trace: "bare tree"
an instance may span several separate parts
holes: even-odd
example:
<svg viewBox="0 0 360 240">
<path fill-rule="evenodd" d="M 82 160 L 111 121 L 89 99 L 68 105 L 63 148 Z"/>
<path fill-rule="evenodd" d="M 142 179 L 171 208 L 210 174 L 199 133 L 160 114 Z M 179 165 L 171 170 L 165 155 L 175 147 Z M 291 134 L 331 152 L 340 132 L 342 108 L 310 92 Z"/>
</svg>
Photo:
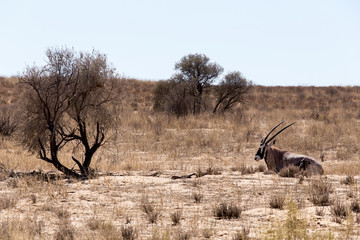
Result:
<svg viewBox="0 0 360 240">
<path fill-rule="evenodd" d="M 220 107 L 223 112 L 229 109 L 236 103 L 241 103 L 246 101 L 246 97 L 253 85 L 251 81 L 246 80 L 240 72 L 236 71 L 230 73 L 226 75 L 219 85 L 215 87 L 216 103 L 212 113 L 216 113 Z"/>
<path fill-rule="evenodd" d="M 185 82 L 189 83 L 189 87 L 188 92 L 193 98 L 193 104 L 192 108 L 194 114 L 201 112 L 202 101 L 202 97 L 205 89 L 210 86 L 219 75 L 223 72 L 223 68 L 219 64 L 209 62 L 210 60 L 206 55 L 202 54 L 190 54 L 183 57 L 180 61 L 175 64 L 175 70 L 180 71 L 172 77 L 172 80 L 178 82 Z"/>
<path fill-rule="evenodd" d="M 26 117 L 23 127 L 23 142 L 30 150 L 38 152 L 40 159 L 52 164 L 59 170 L 69 176 L 79 178 L 87 178 L 91 172 L 90 167 L 91 160 L 95 152 L 104 144 L 106 127 L 110 126 L 111 104 L 116 98 L 118 94 L 117 88 L 115 87 L 116 79 L 115 69 L 109 66 L 106 56 L 96 51 L 89 53 L 79 52 L 64 48 L 49 49 L 46 53 L 48 63 L 42 67 L 28 67 L 19 78 L 26 91 L 24 104 Z M 80 173 L 74 169 L 68 167 L 61 163 L 58 154 L 61 149 L 71 141 L 81 145 L 85 156 L 83 161 L 79 160 L 72 156 L 72 160 L 78 166 Z"/>
</svg>

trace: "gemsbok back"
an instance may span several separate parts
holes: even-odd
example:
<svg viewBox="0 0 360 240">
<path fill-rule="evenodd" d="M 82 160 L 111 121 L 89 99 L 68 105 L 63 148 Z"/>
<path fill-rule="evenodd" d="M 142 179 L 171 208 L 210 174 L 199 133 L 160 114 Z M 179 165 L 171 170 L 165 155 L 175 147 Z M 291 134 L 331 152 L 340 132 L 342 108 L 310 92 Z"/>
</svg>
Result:
<svg viewBox="0 0 360 240">
<path fill-rule="evenodd" d="M 320 175 L 324 173 L 324 171 L 320 163 L 315 160 L 315 159 L 308 156 L 301 155 L 282 150 L 273 146 L 275 143 L 275 139 L 273 142 L 272 140 L 283 131 L 289 127 L 296 123 L 296 122 L 290 124 L 279 131 L 273 136 L 268 140 L 267 139 L 272 132 L 280 125 L 284 122 L 281 122 L 272 129 L 261 142 L 258 150 L 255 156 L 255 160 L 258 161 L 264 159 L 267 166 L 268 170 L 271 170 L 275 172 L 279 172 L 283 168 L 292 165 L 299 167 L 300 170 L 304 170 L 309 174 Z"/>
</svg>

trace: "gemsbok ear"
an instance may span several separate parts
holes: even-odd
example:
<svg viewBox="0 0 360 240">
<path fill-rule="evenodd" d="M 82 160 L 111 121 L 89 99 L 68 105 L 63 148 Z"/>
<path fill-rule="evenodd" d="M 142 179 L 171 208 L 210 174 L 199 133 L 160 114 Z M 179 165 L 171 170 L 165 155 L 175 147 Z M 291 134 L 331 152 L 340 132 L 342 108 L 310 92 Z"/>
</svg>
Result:
<svg viewBox="0 0 360 240">
<path fill-rule="evenodd" d="M 267 145 L 271 146 L 275 145 L 276 141 L 277 140 L 274 140 Z"/>
</svg>

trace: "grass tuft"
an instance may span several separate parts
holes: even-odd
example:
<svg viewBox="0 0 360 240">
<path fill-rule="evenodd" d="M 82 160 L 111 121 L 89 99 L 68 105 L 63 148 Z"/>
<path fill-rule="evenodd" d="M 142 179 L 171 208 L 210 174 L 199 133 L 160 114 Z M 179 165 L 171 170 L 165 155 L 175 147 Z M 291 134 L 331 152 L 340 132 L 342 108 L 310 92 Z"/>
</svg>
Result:
<svg viewBox="0 0 360 240">
<path fill-rule="evenodd" d="M 229 220 L 233 218 L 236 219 L 240 218 L 242 211 L 241 207 L 239 207 L 233 204 L 221 203 L 219 205 L 214 208 L 214 214 L 217 219 L 229 219 Z"/>
<path fill-rule="evenodd" d="M 341 181 L 342 184 L 349 185 L 354 185 L 356 182 L 355 178 L 354 177 L 354 176 L 347 175 L 345 179 Z"/>
<path fill-rule="evenodd" d="M 250 240 L 249 233 L 250 235 L 250 228 L 243 227 L 242 230 L 237 232 L 232 238 L 232 240 Z"/>
<path fill-rule="evenodd" d="M 137 234 L 137 230 L 134 226 L 130 225 L 125 225 L 121 227 L 121 232 L 122 240 L 134 240 L 137 238 L 138 232 Z"/>
<path fill-rule="evenodd" d="M 0 197 L 0 210 L 9 209 L 9 208 L 13 208 L 17 205 L 18 201 L 19 200 L 15 197 L 11 196 L 5 196 L 7 195 Z"/>
<path fill-rule="evenodd" d="M 270 208 L 277 209 L 283 209 L 285 205 L 285 199 L 286 197 L 282 194 L 276 194 L 278 195 L 273 195 L 270 200 L 269 204 Z"/>
<path fill-rule="evenodd" d="M 203 194 L 200 193 L 200 192 L 196 192 L 192 194 L 192 198 L 194 199 L 195 203 L 200 203 L 203 198 Z"/>
<path fill-rule="evenodd" d="M 59 240 L 71 240 L 75 239 L 75 230 L 73 226 L 71 225 L 69 221 L 62 221 L 59 225 L 59 227 L 56 233 L 55 234 L 54 239 Z"/>
<path fill-rule="evenodd" d="M 150 223 L 156 223 L 161 216 L 161 212 L 157 209 L 155 209 L 155 207 L 154 203 L 149 202 L 147 199 L 143 199 L 141 205 L 140 204 L 140 209 L 145 213 L 147 218 Z"/>
<path fill-rule="evenodd" d="M 86 223 L 87 226 L 90 230 L 95 231 L 101 228 L 101 227 L 104 222 L 103 220 L 99 219 L 96 217 L 92 217 L 88 219 Z"/>
<path fill-rule="evenodd" d="M 186 231 L 179 229 L 176 234 L 175 239 L 176 240 L 189 240 L 191 237 L 191 233 L 188 231 Z"/>
<path fill-rule="evenodd" d="M 181 211 L 177 211 L 173 213 L 170 215 L 170 216 L 172 223 L 172 225 L 176 226 L 177 225 L 180 223 L 182 214 Z"/>
<path fill-rule="evenodd" d="M 346 205 L 339 200 L 338 200 L 330 207 L 330 211 L 332 214 L 335 222 L 340 223 L 342 223 L 343 220 L 346 219 L 349 213 L 348 209 L 347 209 Z"/>
<path fill-rule="evenodd" d="M 333 191 L 332 184 L 324 180 L 320 179 L 319 180 L 315 180 L 311 182 L 310 188 L 311 200 L 314 205 L 319 206 L 327 206 L 331 204 L 330 198 L 330 194 Z"/>
<path fill-rule="evenodd" d="M 360 206 L 359 201 L 358 199 L 354 199 L 351 203 L 350 206 L 350 210 L 355 213 L 360 213 Z"/>
<path fill-rule="evenodd" d="M 325 208 L 323 207 L 316 207 L 315 214 L 318 216 L 324 216 L 325 214 Z"/>
</svg>

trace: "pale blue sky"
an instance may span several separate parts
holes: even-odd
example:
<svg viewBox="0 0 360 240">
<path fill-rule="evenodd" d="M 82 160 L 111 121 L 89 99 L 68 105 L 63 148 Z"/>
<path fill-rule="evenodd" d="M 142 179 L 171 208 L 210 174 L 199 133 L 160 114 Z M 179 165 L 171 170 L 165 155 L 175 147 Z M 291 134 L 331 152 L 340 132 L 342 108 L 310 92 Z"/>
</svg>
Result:
<svg viewBox="0 0 360 240">
<path fill-rule="evenodd" d="M 106 54 L 120 74 L 143 80 L 157 80 L 169 78 L 174 72 L 174 64 L 182 57 L 190 53 L 203 53 L 223 67 L 226 73 L 232 71 L 241 71 L 245 77 L 260 85 L 360 85 L 360 1 L 356 0 L 223 0 L 104 0 L 100 1 L 82 0 L 0 0 L 0 75 L 5 76 L 15 75 L 22 72 L 26 65 L 43 65 L 47 48 L 55 46 L 74 47 L 75 50 L 90 51 L 94 49 Z"/>
</svg>

